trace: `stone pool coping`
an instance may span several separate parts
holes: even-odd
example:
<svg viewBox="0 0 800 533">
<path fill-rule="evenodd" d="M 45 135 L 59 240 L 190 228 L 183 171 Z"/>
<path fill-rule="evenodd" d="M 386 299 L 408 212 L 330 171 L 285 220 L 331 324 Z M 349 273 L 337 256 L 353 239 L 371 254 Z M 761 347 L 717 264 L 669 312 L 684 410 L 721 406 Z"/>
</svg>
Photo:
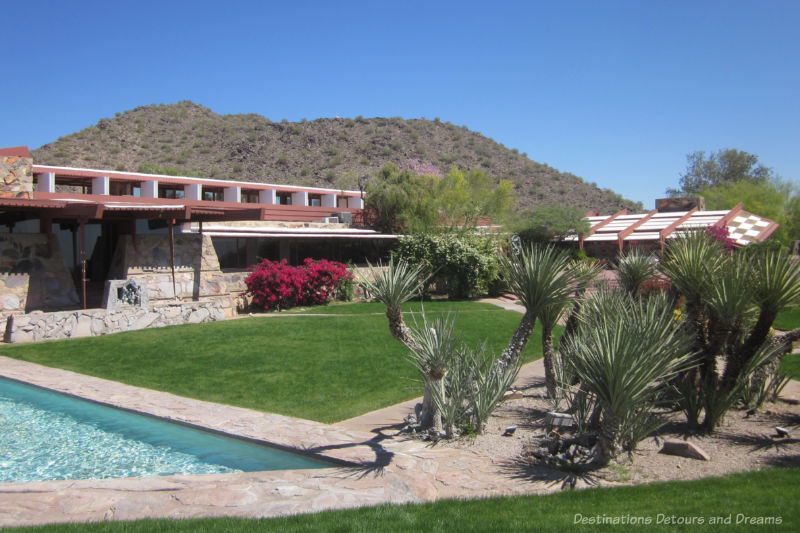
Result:
<svg viewBox="0 0 800 533">
<path fill-rule="evenodd" d="M 259 440 L 343 462 L 341 466 L 323 469 L 272 471 L 229 474 L 163 476 L 159 477 L 0 483 L 0 527 L 63 522 L 82 522 L 152 518 L 189 518 L 219 516 L 267 517 L 382 504 L 431 501 L 442 498 L 471 497 L 553 491 L 559 488 L 557 483 L 519 479 L 489 457 L 468 450 L 432 447 L 419 441 L 357 431 L 311 421 L 187 398 L 0 356 L 0 375 L 9 378 L 121 408 L 236 436 Z"/>
</svg>

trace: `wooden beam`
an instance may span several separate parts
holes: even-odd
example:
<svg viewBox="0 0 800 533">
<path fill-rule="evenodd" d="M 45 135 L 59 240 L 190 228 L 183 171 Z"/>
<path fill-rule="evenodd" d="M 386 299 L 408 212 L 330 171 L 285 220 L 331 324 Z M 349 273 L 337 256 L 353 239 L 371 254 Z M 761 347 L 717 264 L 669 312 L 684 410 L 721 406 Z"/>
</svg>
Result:
<svg viewBox="0 0 800 533">
<path fill-rule="evenodd" d="M 762 242 L 768 238 L 779 226 L 779 224 L 773 221 L 770 221 L 769 225 L 765 228 L 759 233 L 754 240 L 757 240 L 758 242 Z"/>
<path fill-rule="evenodd" d="M 652 210 L 641 218 L 641 219 L 630 226 L 624 230 L 620 231 L 618 235 L 618 243 L 619 253 L 622 254 L 623 250 L 623 245 L 625 238 L 632 234 L 634 230 L 652 218 L 658 211 L 656 210 Z"/>
<path fill-rule="evenodd" d="M 718 220 L 712 227 L 721 227 L 725 226 L 736 216 L 740 213 L 743 209 L 742 203 L 740 202 L 725 215 Z"/>
<path fill-rule="evenodd" d="M 175 220 L 171 218 L 168 223 L 169 231 L 170 256 L 170 260 L 172 279 L 173 290 L 174 298 L 177 299 L 178 297 L 176 288 L 175 267 L 175 260 L 174 237 L 174 228 Z"/>
<path fill-rule="evenodd" d="M 662 255 L 664 251 L 665 241 L 667 236 L 674 232 L 674 230 L 686 221 L 690 219 L 694 213 L 699 211 L 698 207 L 695 207 L 662 230 L 660 230 L 659 234 L 660 246 Z"/>
<path fill-rule="evenodd" d="M 86 243 L 85 226 L 86 222 L 83 218 L 79 220 L 80 230 L 80 250 L 81 272 L 82 303 L 84 311 L 87 308 L 87 300 L 86 257 Z"/>
<path fill-rule="evenodd" d="M 579 249 L 583 249 L 583 242 L 586 237 L 592 235 L 599 229 L 613 221 L 618 217 L 627 214 L 627 209 L 622 209 L 602 221 L 594 226 L 590 228 L 589 232 L 585 235 L 579 236 Z"/>
</svg>

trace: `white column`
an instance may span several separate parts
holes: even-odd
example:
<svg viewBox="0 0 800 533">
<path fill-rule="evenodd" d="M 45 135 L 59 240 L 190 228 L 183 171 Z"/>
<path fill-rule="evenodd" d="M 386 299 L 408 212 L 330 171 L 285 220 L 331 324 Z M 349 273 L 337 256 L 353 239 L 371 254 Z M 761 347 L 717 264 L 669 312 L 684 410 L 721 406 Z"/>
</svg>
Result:
<svg viewBox="0 0 800 533">
<path fill-rule="evenodd" d="M 275 189 L 269 189 L 265 190 L 259 190 L 259 203 L 264 204 L 268 204 L 273 205 L 277 203 L 276 198 L 276 193 Z"/>
<path fill-rule="evenodd" d="M 92 179 L 92 195 L 110 195 L 110 184 L 109 177 L 105 176 Z"/>
<path fill-rule="evenodd" d="M 148 198 L 158 198 L 158 181 L 152 180 L 154 181 L 146 181 L 141 183 L 141 196 Z"/>
<path fill-rule="evenodd" d="M 328 207 L 335 208 L 337 205 L 337 194 L 324 194 L 321 198 L 321 205 L 324 207 Z"/>
<path fill-rule="evenodd" d="M 298 191 L 291 194 L 292 200 L 292 205 L 299 206 L 308 206 L 308 193 L 305 191 Z"/>
<path fill-rule="evenodd" d="M 348 197 L 348 208 L 357 209 L 363 209 L 364 207 L 364 202 L 362 198 L 355 196 L 350 196 L 352 197 Z"/>
<path fill-rule="evenodd" d="M 184 195 L 185 199 L 190 200 L 202 200 L 202 184 L 190 184 L 184 186 Z"/>
<path fill-rule="evenodd" d="M 55 192 L 55 173 L 44 173 L 37 176 L 37 188 L 38 192 L 47 192 L 51 193 Z"/>
<path fill-rule="evenodd" d="M 234 186 L 232 187 L 226 187 L 224 190 L 224 195 L 223 200 L 226 202 L 230 202 L 241 203 L 241 186 Z"/>
</svg>

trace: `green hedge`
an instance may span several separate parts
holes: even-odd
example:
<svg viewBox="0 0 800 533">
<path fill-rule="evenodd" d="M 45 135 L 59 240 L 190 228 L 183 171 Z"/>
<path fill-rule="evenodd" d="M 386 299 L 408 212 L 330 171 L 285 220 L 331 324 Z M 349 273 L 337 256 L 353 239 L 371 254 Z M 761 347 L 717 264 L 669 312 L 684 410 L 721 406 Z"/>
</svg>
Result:
<svg viewBox="0 0 800 533">
<path fill-rule="evenodd" d="M 486 294 L 490 284 L 497 279 L 499 271 L 498 254 L 498 244 L 495 239 L 471 235 L 447 234 L 417 234 L 400 239 L 396 253 L 399 257 L 412 264 L 423 263 L 433 275 L 430 285 L 437 287 L 453 299 L 469 298 Z"/>
</svg>

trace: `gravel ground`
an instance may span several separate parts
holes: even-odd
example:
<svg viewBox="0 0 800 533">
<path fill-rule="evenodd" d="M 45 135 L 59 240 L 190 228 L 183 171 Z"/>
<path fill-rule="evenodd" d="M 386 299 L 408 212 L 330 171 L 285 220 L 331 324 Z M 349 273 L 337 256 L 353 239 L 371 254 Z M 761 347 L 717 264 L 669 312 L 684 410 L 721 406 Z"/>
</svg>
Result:
<svg viewBox="0 0 800 533">
<path fill-rule="evenodd" d="M 768 404 L 758 413 L 749 417 L 742 411 L 734 410 L 729 413 L 720 428 L 711 436 L 685 435 L 685 416 L 677 413 L 655 438 L 651 437 L 642 442 L 632 456 L 623 455 L 615 465 L 579 476 L 579 486 L 642 483 L 660 480 L 679 480 L 722 475 L 743 470 L 755 470 L 771 466 L 800 466 L 800 404 L 780 402 L 775 404 Z M 544 437 L 544 416 L 553 407 L 546 397 L 542 379 L 532 379 L 522 388 L 523 398 L 505 401 L 493 414 L 483 435 L 442 442 L 436 445 L 471 449 L 491 457 L 495 463 L 507 469 L 512 475 L 534 479 L 559 479 L 553 468 L 533 464 L 524 454 L 526 448 L 538 437 Z M 658 453 L 663 439 L 686 439 L 700 447 L 711 456 L 710 462 Z M 790 429 L 790 438 L 776 438 L 775 425 Z M 512 437 L 502 437 L 505 428 L 512 425 L 519 426 Z"/>
</svg>

